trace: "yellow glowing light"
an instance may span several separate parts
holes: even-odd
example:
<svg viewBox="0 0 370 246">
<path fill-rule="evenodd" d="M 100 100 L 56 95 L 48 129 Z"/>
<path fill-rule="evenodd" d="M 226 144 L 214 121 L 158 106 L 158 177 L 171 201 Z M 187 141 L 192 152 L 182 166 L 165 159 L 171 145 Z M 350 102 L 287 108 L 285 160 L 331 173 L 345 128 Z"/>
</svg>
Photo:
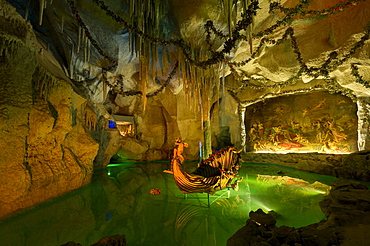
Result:
<svg viewBox="0 0 370 246">
<path fill-rule="evenodd" d="M 308 188 L 308 190 L 313 192 L 313 194 L 327 194 L 327 192 L 325 191 L 320 190 L 311 188 Z"/>
<path fill-rule="evenodd" d="M 264 204 L 260 201 L 256 199 L 255 198 L 252 202 L 256 205 L 258 206 L 266 212 L 267 212 L 274 210 L 270 208 L 265 204 Z"/>
</svg>

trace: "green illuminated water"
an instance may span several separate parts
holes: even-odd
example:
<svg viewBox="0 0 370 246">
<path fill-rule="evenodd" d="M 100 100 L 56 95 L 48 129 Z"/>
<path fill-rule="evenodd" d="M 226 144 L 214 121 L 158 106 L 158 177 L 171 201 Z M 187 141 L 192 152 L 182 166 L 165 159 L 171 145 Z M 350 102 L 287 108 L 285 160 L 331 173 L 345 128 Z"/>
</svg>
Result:
<svg viewBox="0 0 370 246">
<path fill-rule="evenodd" d="M 306 189 L 307 185 L 284 183 L 278 183 L 267 180 L 256 180 L 257 174 L 279 176 L 287 176 L 304 180 L 310 183 L 318 181 L 327 185 L 336 178 L 302 172 L 274 165 L 261 165 L 244 163 L 239 174 L 243 179 L 238 192 L 231 190 L 229 198 L 225 192 L 221 191 L 210 197 L 210 207 L 208 207 L 208 194 L 189 194 L 186 198 L 178 189 L 171 174 L 163 172 L 170 164 L 157 162 L 140 164 L 128 163 L 115 165 L 103 170 L 97 171 L 93 178 L 93 182 L 89 185 L 62 197 L 54 199 L 33 209 L 6 220 L 0 221 L 0 245 L 5 246 L 44 246 L 57 246 L 73 240 L 85 246 L 93 244 L 103 237 L 119 234 L 125 234 L 129 245 L 154 246 L 158 245 L 207 246 L 226 245 L 227 239 L 243 226 L 248 218 L 249 211 L 261 208 L 266 212 L 272 209 L 277 213 L 277 226 L 285 225 L 295 227 L 299 227 L 318 222 L 325 218 L 318 204 L 324 195 L 312 189 Z M 196 163 L 189 162 L 184 164 L 184 169 L 189 172 L 195 170 Z M 151 195 L 150 190 L 156 188 L 161 190 L 160 195 Z"/>
</svg>

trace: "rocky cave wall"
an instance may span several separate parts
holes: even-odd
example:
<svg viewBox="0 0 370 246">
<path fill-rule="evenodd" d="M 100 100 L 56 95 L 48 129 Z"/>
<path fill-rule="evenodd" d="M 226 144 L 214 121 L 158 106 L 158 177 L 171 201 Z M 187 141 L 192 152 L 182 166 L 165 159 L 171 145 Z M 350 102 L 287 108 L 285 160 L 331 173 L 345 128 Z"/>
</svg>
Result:
<svg viewBox="0 0 370 246">
<path fill-rule="evenodd" d="M 135 106 L 129 114 L 134 116 L 136 122 L 135 127 L 135 137 L 122 137 L 119 146 L 117 153 L 119 160 L 142 160 L 146 161 L 161 160 L 169 160 L 174 144 L 176 138 L 181 137 L 185 142 L 196 143 L 202 141 L 202 136 L 200 119 L 198 109 L 189 107 L 186 102 L 186 96 L 182 93 L 175 95 L 169 90 L 165 90 L 163 93 L 154 98 L 149 98 L 147 102 L 147 109 L 143 110 L 142 103 Z M 123 98 L 120 96 L 115 99 L 117 110 L 127 108 L 132 100 L 142 100 L 138 97 L 128 98 Z M 191 144 L 186 151 L 186 159 L 191 160 L 197 159 L 199 153 L 198 145 Z"/>
<path fill-rule="evenodd" d="M 42 53 L 32 30 L 31 25 L 18 15 L 13 8 L 4 1 L 0 1 L 0 106 L 1 114 L 0 129 L 0 156 L 0 217 L 18 210 L 78 188 L 90 182 L 93 171 L 92 163 L 97 153 L 99 145 L 92 139 L 85 121 L 85 109 L 88 104 L 87 100 L 78 95 L 68 82 L 55 77 L 44 69 L 40 64 L 39 57 Z"/>
</svg>

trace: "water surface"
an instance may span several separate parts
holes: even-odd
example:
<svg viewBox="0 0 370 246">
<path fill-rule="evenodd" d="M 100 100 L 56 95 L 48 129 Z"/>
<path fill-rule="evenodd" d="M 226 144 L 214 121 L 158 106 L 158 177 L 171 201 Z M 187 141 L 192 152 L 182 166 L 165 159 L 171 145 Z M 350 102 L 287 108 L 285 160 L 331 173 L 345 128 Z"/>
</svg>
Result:
<svg viewBox="0 0 370 246">
<path fill-rule="evenodd" d="M 86 246 L 95 243 L 102 237 L 120 234 L 126 235 L 129 246 L 180 245 L 185 246 L 225 246 L 228 238 L 244 225 L 250 211 L 262 208 L 266 213 L 273 209 L 278 226 L 285 225 L 298 228 L 326 219 L 318 204 L 325 194 L 320 184 L 328 184 L 336 178 L 297 171 L 293 169 L 274 165 L 244 163 L 241 168 L 239 174 L 243 178 L 238 191 L 230 190 L 219 191 L 215 195 L 199 194 L 190 194 L 186 196 L 177 188 L 172 175 L 162 171 L 169 168 L 169 162 L 154 162 L 152 163 L 123 163 L 111 165 L 107 169 L 97 170 L 94 175 L 92 183 L 68 194 L 48 201 L 9 219 L 0 222 L 0 238 L 2 246 L 55 246 L 74 241 Z M 196 169 L 196 162 L 186 162 L 183 169 L 190 172 Z M 151 189 L 159 189 L 161 194 L 152 194 Z M 311 186 L 316 180 L 318 185 L 316 190 Z"/>
</svg>

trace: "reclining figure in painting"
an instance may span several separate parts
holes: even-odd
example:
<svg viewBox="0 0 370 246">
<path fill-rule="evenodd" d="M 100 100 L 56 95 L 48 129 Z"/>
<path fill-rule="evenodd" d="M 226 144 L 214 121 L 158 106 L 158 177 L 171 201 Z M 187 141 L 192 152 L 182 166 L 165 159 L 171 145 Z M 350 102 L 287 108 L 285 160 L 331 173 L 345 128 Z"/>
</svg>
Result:
<svg viewBox="0 0 370 246">
<path fill-rule="evenodd" d="M 182 170 L 182 164 L 184 160 L 182 156 L 182 147 L 187 146 L 182 143 L 181 139 L 176 139 L 176 146 L 174 151 L 174 155 L 171 161 L 171 170 L 174 176 L 175 181 L 181 192 L 185 194 L 194 193 L 203 193 L 214 194 L 216 191 L 228 188 L 238 190 L 238 183 L 243 179 L 238 177 L 238 171 L 241 165 L 241 160 L 240 151 L 233 147 L 228 147 L 211 154 L 208 159 L 202 161 L 194 172 L 188 173 Z M 180 153 L 178 152 L 179 148 L 177 146 L 181 146 Z"/>
</svg>

